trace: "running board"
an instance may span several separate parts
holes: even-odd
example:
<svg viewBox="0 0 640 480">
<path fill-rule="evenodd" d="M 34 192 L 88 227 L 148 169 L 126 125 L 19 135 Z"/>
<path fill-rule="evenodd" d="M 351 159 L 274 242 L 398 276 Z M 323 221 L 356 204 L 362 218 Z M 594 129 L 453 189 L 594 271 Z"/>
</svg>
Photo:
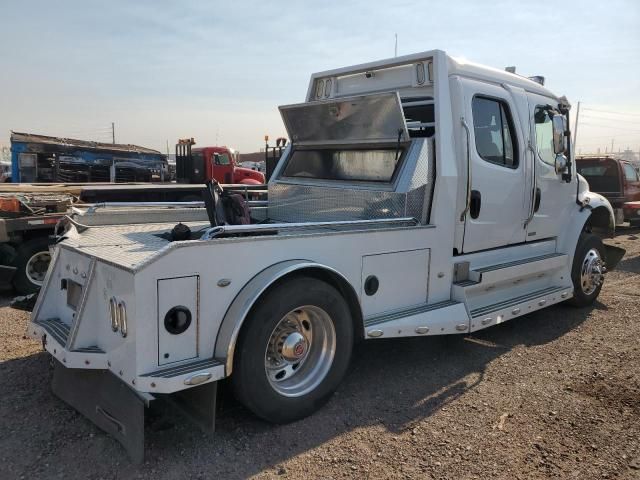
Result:
<svg viewBox="0 0 640 480">
<path fill-rule="evenodd" d="M 365 319 L 364 324 L 367 337 L 374 338 L 384 337 L 386 338 L 463 333 L 468 331 L 469 319 L 464 303 L 453 301 L 444 301 L 434 304 L 422 305 L 370 317 Z"/>
<path fill-rule="evenodd" d="M 489 305 L 473 309 L 469 312 L 472 318 L 470 330 L 473 332 L 497 324 L 502 323 L 516 317 L 524 315 L 551 305 L 565 301 L 573 296 L 573 287 L 549 287 L 531 293 Z"/>
<path fill-rule="evenodd" d="M 531 275 L 539 274 L 543 275 L 550 271 L 558 269 L 567 264 L 568 255 L 559 253 L 550 254 L 527 258 L 488 266 L 480 268 L 473 268 L 470 272 L 470 279 L 488 285 L 511 280 Z"/>
</svg>

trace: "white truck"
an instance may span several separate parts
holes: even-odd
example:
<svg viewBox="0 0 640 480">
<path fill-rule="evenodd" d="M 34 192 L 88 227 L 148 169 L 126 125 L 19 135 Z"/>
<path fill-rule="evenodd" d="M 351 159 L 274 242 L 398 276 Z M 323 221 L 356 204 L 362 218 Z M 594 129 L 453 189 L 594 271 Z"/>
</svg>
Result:
<svg viewBox="0 0 640 480">
<path fill-rule="evenodd" d="M 272 422 L 289 422 L 312 414 L 333 394 L 347 371 L 354 341 L 414 336 L 469 334 L 565 301 L 581 307 L 593 303 L 600 291 L 606 269 L 614 266 L 622 252 L 604 248 L 601 237 L 613 235 L 614 213 L 606 199 L 589 191 L 587 183 L 576 174 L 570 143 L 568 102 L 529 78 L 450 57 L 444 51 L 432 51 L 312 74 L 305 103 L 279 107 L 291 141 L 271 177 L 259 222 L 241 226 L 207 221 L 201 209 L 100 209 L 69 219 L 67 230 L 58 244 L 28 328 L 55 359 L 54 392 L 117 438 L 135 460 L 142 460 L 145 405 L 166 393 L 195 417 L 213 425 L 217 382 L 228 377 L 238 400 L 257 415 Z M 169 232 L 178 220 L 191 228 L 190 236 L 173 242 Z"/>
</svg>

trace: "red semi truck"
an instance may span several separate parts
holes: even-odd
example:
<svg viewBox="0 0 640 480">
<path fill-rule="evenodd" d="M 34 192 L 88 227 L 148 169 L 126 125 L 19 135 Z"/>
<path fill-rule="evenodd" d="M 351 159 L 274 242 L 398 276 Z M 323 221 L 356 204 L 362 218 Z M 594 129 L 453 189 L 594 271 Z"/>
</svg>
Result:
<svg viewBox="0 0 640 480">
<path fill-rule="evenodd" d="M 178 183 L 189 183 L 204 184 L 207 180 L 216 179 L 219 183 L 230 184 L 260 185 L 265 183 L 265 177 L 263 173 L 250 169 L 238 166 L 238 152 L 226 146 L 214 146 L 198 148 L 193 148 L 195 141 L 191 139 L 180 139 L 176 147 L 176 179 Z"/>
</svg>

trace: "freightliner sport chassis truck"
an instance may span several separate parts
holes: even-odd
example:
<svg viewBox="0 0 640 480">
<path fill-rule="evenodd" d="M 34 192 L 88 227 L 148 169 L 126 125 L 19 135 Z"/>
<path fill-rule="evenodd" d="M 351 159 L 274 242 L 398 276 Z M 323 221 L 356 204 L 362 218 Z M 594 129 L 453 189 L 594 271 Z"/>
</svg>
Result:
<svg viewBox="0 0 640 480">
<path fill-rule="evenodd" d="M 396 337 L 468 334 L 564 301 L 581 307 L 592 303 L 600 292 L 606 267 L 611 269 L 621 254 L 604 248 L 601 237 L 613 235 L 613 211 L 605 198 L 589 191 L 587 183 L 577 175 L 570 148 L 569 104 L 536 82 L 518 75 L 452 58 L 442 51 L 437 50 L 312 74 L 305 103 L 279 107 L 291 141 L 269 181 L 267 207 L 259 224 L 214 226 L 180 212 L 180 221 L 191 227 L 191 238 L 172 242 L 169 233 L 178 220 L 178 210 L 127 215 L 127 225 L 100 225 L 100 214 L 71 219 L 63 240 L 59 241 L 28 329 L 55 359 L 53 391 L 120 441 L 135 460 L 142 460 L 144 407 L 160 395 L 169 394 L 196 417 L 213 422 L 217 382 L 228 377 L 237 398 L 258 416 L 273 422 L 290 422 L 313 413 L 333 394 L 347 371 L 354 341 Z"/>
</svg>

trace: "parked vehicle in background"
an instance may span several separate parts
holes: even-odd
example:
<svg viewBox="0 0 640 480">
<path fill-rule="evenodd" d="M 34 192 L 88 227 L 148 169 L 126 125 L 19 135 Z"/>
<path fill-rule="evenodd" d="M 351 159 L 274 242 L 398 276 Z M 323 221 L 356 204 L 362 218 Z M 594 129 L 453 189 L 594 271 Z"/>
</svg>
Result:
<svg viewBox="0 0 640 480">
<path fill-rule="evenodd" d="M 623 205 L 623 209 L 624 217 L 629 222 L 631 226 L 640 226 L 640 201 L 634 201 L 632 202 L 628 202 Z"/>
<path fill-rule="evenodd" d="M 623 208 L 626 202 L 640 201 L 640 177 L 633 163 L 610 156 L 601 156 L 580 156 L 576 158 L 577 171 L 587 180 L 591 191 L 599 193 L 608 199 L 614 209 L 617 224 L 636 219 L 630 217 L 633 209 Z"/>
<path fill-rule="evenodd" d="M 176 146 L 176 182 L 181 183 L 190 183 L 203 184 L 210 180 L 215 180 L 220 183 L 231 184 L 260 185 L 265 183 L 265 176 L 260 172 L 252 169 L 239 166 L 237 150 L 224 146 L 214 146 L 198 148 L 193 148 L 195 141 L 191 138 L 179 140 Z"/>
<path fill-rule="evenodd" d="M 8 184 L 0 188 L 0 287 L 13 287 L 18 294 L 28 294 L 38 291 L 43 281 L 49 265 L 50 257 L 49 249 L 56 224 L 70 212 L 70 207 L 74 205 L 93 205 L 114 202 L 140 202 L 150 204 L 202 200 L 202 185 L 190 185 L 170 183 L 158 184 L 77 184 L 53 185 Z M 266 186 L 245 186 L 224 185 L 226 190 L 238 193 L 244 196 L 259 199 L 266 195 Z"/>
<path fill-rule="evenodd" d="M 205 195 L 208 222 L 175 209 L 148 213 L 143 206 L 124 205 L 121 214 L 126 222 L 102 224 L 99 211 L 91 217 L 81 213 L 67 221 L 28 328 L 55 360 L 53 392 L 119 440 L 137 462 L 144 459 L 144 409 L 157 397 L 175 393 L 176 402 L 211 428 L 214 420 L 217 382 L 228 377 L 237 399 L 258 416 L 276 423 L 295 421 L 314 412 L 328 400 L 347 372 L 354 340 L 437 335 L 470 334 L 567 300 L 577 307 L 591 305 L 599 295 L 606 270 L 614 267 L 624 251 L 603 244 L 602 237 L 614 235 L 612 206 L 577 174 L 570 149 L 569 102 L 532 79 L 451 57 L 440 49 L 313 74 L 304 103 L 279 107 L 290 140 L 268 183 L 265 219 L 246 224 L 220 217 L 222 192 L 209 186 Z M 202 165 L 222 152 L 204 148 Z"/>
<path fill-rule="evenodd" d="M 13 183 L 27 183 L 134 182 L 164 181 L 165 174 L 167 174 L 167 157 L 158 151 L 137 145 L 106 143 L 25 133 L 11 132 L 12 178 Z"/>
<path fill-rule="evenodd" d="M 0 162 L 0 183 L 4 183 L 11 182 L 12 180 L 12 167 L 10 162 Z"/>
</svg>

